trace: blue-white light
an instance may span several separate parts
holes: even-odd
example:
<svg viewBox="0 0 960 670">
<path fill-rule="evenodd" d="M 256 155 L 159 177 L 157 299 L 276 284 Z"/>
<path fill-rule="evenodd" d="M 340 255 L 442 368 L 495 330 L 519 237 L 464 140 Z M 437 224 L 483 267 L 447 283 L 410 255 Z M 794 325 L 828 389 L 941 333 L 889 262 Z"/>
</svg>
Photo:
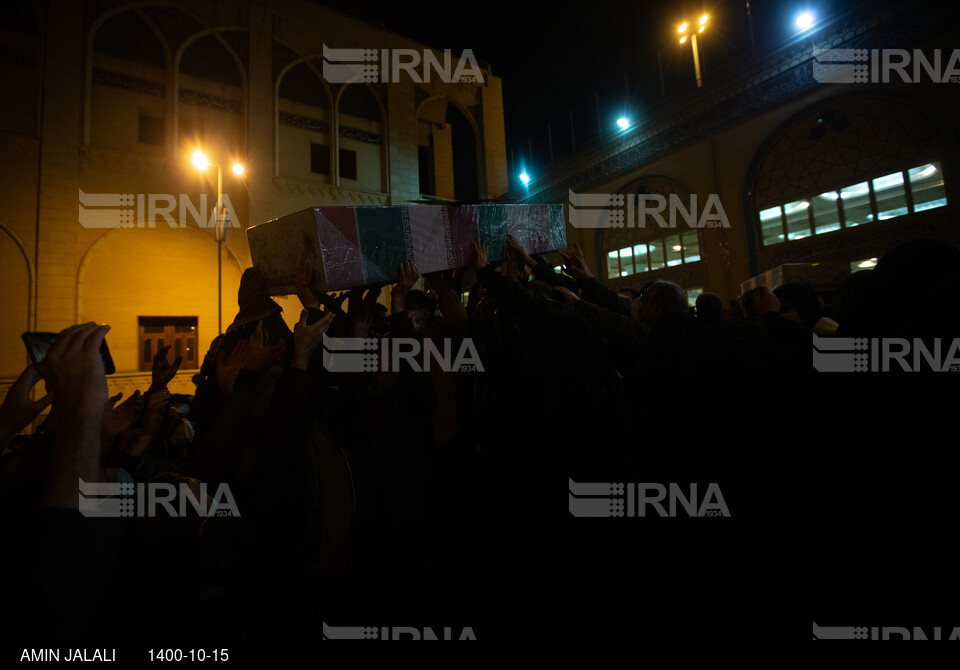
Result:
<svg viewBox="0 0 960 670">
<path fill-rule="evenodd" d="M 616 122 L 618 127 L 622 130 L 626 130 L 630 125 L 630 120 L 625 117 L 619 117 Z"/>
<path fill-rule="evenodd" d="M 806 30 L 813 25 L 815 18 L 812 12 L 805 11 L 796 16 L 796 26 L 802 31 Z"/>
<path fill-rule="evenodd" d="M 524 171 L 519 176 L 520 181 L 521 181 L 524 186 L 528 185 L 531 180 L 530 176 Z"/>
</svg>

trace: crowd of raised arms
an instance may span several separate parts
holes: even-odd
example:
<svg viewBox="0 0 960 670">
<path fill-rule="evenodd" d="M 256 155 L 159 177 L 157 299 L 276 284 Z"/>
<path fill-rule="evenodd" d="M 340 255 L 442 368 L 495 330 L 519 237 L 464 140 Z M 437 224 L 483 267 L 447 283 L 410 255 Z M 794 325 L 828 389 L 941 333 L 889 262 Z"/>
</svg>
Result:
<svg viewBox="0 0 960 670">
<path fill-rule="evenodd" d="M 873 269 L 854 273 L 825 301 L 801 281 L 754 289 L 725 305 L 717 293 L 702 293 L 693 308 L 680 285 L 659 280 L 615 292 L 596 278 L 579 247 L 561 252 L 563 273 L 510 238 L 499 267 L 489 264 L 486 244 L 476 243 L 473 267 L 424 276 L 425 291 L 413 288 L 420 276 L 412 261 L 401 265 L 385 306 L 378 287 L 326 295 L 306 268 L 297 274 L 300 319 L 290 331 L 256 266 L 241 276 L 236 320 L 209 345 L 190 397 L 168 391 L 183 361 L 168 359 L 169 345 L 156 353 L 149 389 L 110 397 L 99 348 L 110 326 L 86 323 L 63 329 L 41 363 L 29 366 L 9 389 L 0 411 L 3 530 L 7 574 L 2 625 L 27 636 L 319 636 L 320 621 L 376 625 L 468 625 L 496 619 L 532 631 L 560 633 L 549 613 L 567 601 L 589 602 L 589 595 L 570 593 L 558 574 L 591 574 L 608 597 L 622 583 L 603 566 L 631 564 L 646 578 L 629 581 L 623 597 L 672 614 L 666 622 L 643 615 L 647 630 L 678 629 L 707 619 L 726 627 L 724 603 L 777 584 L 776 543 L 764 544 L 761 518 L 749 526 L 655 528 L 612 546 L 582 525 L 569 532 L 566 481 L 721 482 L 735 524 L 743 467 L 778 462 L 797 427 L 819 421 L 807 394 L 788 407 L 776 399 L 811 377 L 811 336 L 953 337 L 959 310 L 952 308 L 960 251 L 937 241 L 910 242 L 893 249 Z M 359 372 L 333 372 L 324 367 L 323 336 L 335 338 L 411 338 L 457 352 L 468 339 L 479 360 L 461 369 L 416 369 L 409 359 Z M 155 514 L 84 517 L 78 483 L 174 484 L 171 506 L 154 505 Z M 213 500 L 219 513 L 204 515 L 193 502 Z M 30 392 L 42 377 L 47 395 L 36 401 Z M 731 527 L 752 539 L 737 545 Z M 726 576 L 708 579 L 705 564 Z M 762 604 L 739 609 L 763 615 Z"/>
</svg>

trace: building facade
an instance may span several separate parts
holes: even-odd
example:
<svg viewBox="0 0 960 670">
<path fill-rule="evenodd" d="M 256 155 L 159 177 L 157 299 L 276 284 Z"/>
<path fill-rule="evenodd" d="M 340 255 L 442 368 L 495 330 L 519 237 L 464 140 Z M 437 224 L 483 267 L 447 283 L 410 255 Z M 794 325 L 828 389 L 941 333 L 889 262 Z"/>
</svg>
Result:
<svg viewBox="0 0 960 670">
<path fill-rule="evenodd" d="M 112 391 L 145 387 L 153 352 L 168 343 L 185 358 L 184 370 L 197 369 L 211 340 L 234 319 L 240 274 L 251 263 L 244 228 L 316 205 L 387 205 L 429 200 L 495 198 L 508 190 L 501 82 L 484 67 L 481 75 L 444 81 L 435 67 L 432 79 L 384 69 L 360 81 L 337 83 L 324 74 L 324 49 L 430 52 L 431 61 L 453 68 L 468 55 L 444 53 L 312 3 L 297 0 L 165 2 L 23 0 L 5 8 L 8 18 L 0 29 L 0 74 L 8 97 L 0 116 L 0 287 L 0 378 L 9 383 L 27 363 L 21 332 L 56 330 L 90 320 L 112 325 L 107 338 L 118 372 L 111 380 Z M 222 245 L 216 239 L 217 169 L 219 164 L 228 223 Z M 289 324 L 299 319 L 299 304 L 294 297 L 278 298 Z M 201 171 L 190 160 L 199 149 L 212 165 Z M 179 375 L 176 391 L 192 393 L 189 373 Z"/>
<path fill-rule="evenodd" d="M 687 289 L 691 302 L 700 291 L 712 291 L 729 301 L 737 298 L 745 281 L 784 266 L 808 276 L 824 290 L 837 286 L 851 270 L 871 267 L 888 249 L 907 239 L 937 238 L 960 244 L 956 218 L 960 176 L 958 133 L 960 126 L 960 62 L 946 32 L 946 8 L 932 3 L 884 3 L 874 3 L 835 18 L 769 53 L 751 54 L 686 92 L 641 115 L 628 130 L 603 137 L 544 169 L 527 187 L 514 189 L 510 195 L 523 202 L 566 202 L 568 210 L 568 238 L 582 246 L 597 275 L 612 287 L 638 289 L 653 278 L 674 281 Z M 827 82 L 821 65 L 829 62 L 819 49 L 863 49 L 866 81 Z M 583 226 L 584 210 L 576 206 L 582 194 L 610 194 L 612 216 L 590 228 Z M 887 60 L 897 63 L 908 59 L 903 75 L 885 66 Z"/>
</svg>

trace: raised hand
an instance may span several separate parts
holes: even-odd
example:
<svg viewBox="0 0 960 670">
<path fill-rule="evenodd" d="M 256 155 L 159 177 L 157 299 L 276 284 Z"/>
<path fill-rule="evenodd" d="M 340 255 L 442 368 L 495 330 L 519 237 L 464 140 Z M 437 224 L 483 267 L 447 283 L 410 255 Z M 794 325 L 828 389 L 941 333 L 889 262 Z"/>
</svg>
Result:
<svg viewBox="0 0 960 670">
<path fill-rule="evenodd" d="M 488 262 L 488 250 L 485 241 L 474 242 L 475 257 L 474 255 L 474 268 L 478 271 L 487 266 Z"/>
<path fill-rule="evenodd" d="M 419 272 L 416 266 L 412 260 L 410 260 L 400 264 L 398 271 L 398 285 L 408 290 L 413 286 L 419 277 Z"/>
<path fill-rule="evenodd" d="M 122 397 L 122 392 L 108 399 L 104 411 L 102 423 L 102 437 L 104 448 L 108 448 L 114 440 L 130 428 L 138 421 L 143 411 L 144 400 L 138 389 L 126 401 L 115 407 L 115 403 Z"/>
<path fill-rule="evenodd" d="M 100 465 L 102 420 L 108 397 L 107 385 L 100 348 L 109 326 L 98 326 L 92 322 L 70 327 L 60 333 L 38 366 L 38 370 L 45 380 L 48 391 L 55 395 L 55 410 L 63 413 L 63 422 L 56 434 L 43 500 L 44 506 L 74 509 L 78 506 L 77 484 L 78 478 L 88 482 L 101 480 L 104 475 Z"/>
<path fill-rule="evenodd" d="M 571 250 L 559 251 L 560 254 L 564 261 L 563 267 L 565 271 L 573 277 L 579 280 L 587 280 L 594 276 L 587 265 L 583 251 L 579 245 L 575 243 L 575 251 Z"/>
<path fill-rule="evenodd" d="M 70 414 L 101 420 L 108 396 L 104 368 L 100 352 L 100 347 L 106 333 L 111 327 L 90 322 L 85 324 L 72 326 L 62 331 L 51 346 L 44 360 L 39 363 L 38 370 L 46 382 L 48 392 L 52 392 L 58 404 Z"/>
<path fill-rule="evenodd" d="M 383 288 L 377 285 L 376 287 L 369 288 L 364 297 L 364 302 L 367 308 L 372 311 L 375 307 Z"/>
<path fill-rule="evenodd" d="M 513 251 L 521 261 L 532 269 L 537 265 L 536 260 L 529 256 L 522 244 L 511 235 L 507 235 L 507 248 Z"/>
<path fill-rule="evenodd" d="M 313 269 L 304 262 L 298 269 L 296 275 L 296 293 L 304 308 L 311 309 L 320 309 L 321 305 L 320 298 L 312 291 L 311 284 L 313 277 Z"/>
<path fill-rule="evenodd" d="M 167 385 L 175 376 L 182 362 L 182 356 L 177 356 L 172 365 L 169 363 L 167 355 L 172 345 L 166 345 L 158 350 L 153 359 L 151 391 L 158 391 L 166 389 Z"/>
<path fill-rule="evenodd" d="M 461 301 L 460 282 L 461 275 L 455 270 L 445 270 L 432 273 L 425 276 L 428 287 L 432 289 L 437 296 L 438 306 L 443 317 L 449 321 L 466 321 L 467 317 L 465 308 Z"/>
<path fill-rule="evenodd" d="M 375 287 L 369 289 L 364 296 L 362 289 L 354 289 L 350 291 L 348 307 L 348 314 L 350 318 L 351 336 L 356 337 L 367 337 L 374 318 L 374 309 L 381 291 L 381 287 Z"/>
<path fill-rule="evenodd" d="M 366 337 L 373 316 L 372 311 L 363 299 L 363 291 L 360 287 L 349 290 L 348 297 L 348 306 L 347 313 L 349 317 L 350 335 L 354 337 Z"/>
<path fill-rule="evenodd" d="M 343 314 L 342 305 L 347 300 L 348 292 L 343 292 L 336 296 L 332 296 L 326 292 L 321 292 L 317 295 L 320 303 L 327 311 L 337 313 Z"/>
<path fill-rule="evenodd" d="M 392 314 L 398 314 L 405 311 L 405 300 L 406 296 L 419 277 L 419 272 L 412 260 L 400 264 L 398 270 L 398 280 L 392 291 L 391 298 Z"/>
<path fill-rule="evenodd" d="M 233 388 L 240 370 L 247 369 L 259 374 L 263 372 L 278 361 L 283 352 L 284 346 L 283 342 L 279 342 L 269 347 L 257 349 L 247 340 L 239 340 L 228 357 L 222 349 L 217 357 L 216 370 L 218 382 L 222 395 L 229 396 L 232 392 Z"/>
<path fill-rule="evenodd" d="M 321 343 L 323 336 L 327 331 L 335 317 L 335 313 L 329 312 L 316 322 L 308 325 L 308 310 L 302 310 L 300 320 L 294 328 L 294 350 L 291 362 L 291 368 L 307 369 L 312 354 Z"/>
<path fill-rule="evenodd" d="M 503 272 L 505 277 L 512 281 L 519 282 L 523 262 L 516 251 L 508 244 L 505 244 L 504 253 L 504 268 Z"/>
<path fill-rule="evenodd" d="M 0 449 L 4 446 L 9 440 L 25 427 L 51 403 L 52 397 L 48 394 L 35 401 L 30 396 L 30 392 L 33 387 L 41 378 L 40 374 L 32 364 L 21 372 L 18 378 L 9 389 L 0 409 Z"/>
</svg>

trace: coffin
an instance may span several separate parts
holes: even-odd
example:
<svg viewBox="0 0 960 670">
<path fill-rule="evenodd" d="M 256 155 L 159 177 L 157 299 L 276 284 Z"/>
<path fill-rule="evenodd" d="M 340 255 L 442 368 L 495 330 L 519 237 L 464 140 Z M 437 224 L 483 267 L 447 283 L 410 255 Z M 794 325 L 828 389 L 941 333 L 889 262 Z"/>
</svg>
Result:
<svg viewBox="0 0 960 670">
<path fill-rule="evenodd" d="M 412 259 L 421 274 L 472 265 L 474 256 L 473 243 L 478 240 L 486 241 L 490 261 L 502 261 L 507 235 L 512 235 L 524 246 L 528 254 L 537 254 L 567 247 L 563 205 L 525 204 L 370 206 L 352 207 L 316 207 L 291 214 L 246 229 L 253 263 L 260 268 L 272 295 L 295 294 L 295 275 L 302 262 L 314 270 L 313 289 L 335 291 L 396 281 L 399 263 Z"/>
</svg>

